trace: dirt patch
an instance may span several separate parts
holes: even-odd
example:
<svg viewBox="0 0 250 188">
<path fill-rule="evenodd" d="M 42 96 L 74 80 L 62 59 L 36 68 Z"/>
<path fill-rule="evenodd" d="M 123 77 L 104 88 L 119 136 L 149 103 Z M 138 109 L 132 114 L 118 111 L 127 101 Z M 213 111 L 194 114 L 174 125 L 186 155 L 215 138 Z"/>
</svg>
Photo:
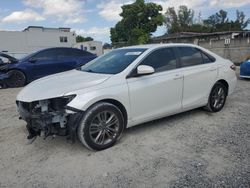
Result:
<svg viewBox="0 0 250 188">
<path fill-rule="evenodd" d="M 239 80 L 234 94 L 229 97 L 224 109 L 220 112 L 212 114 L 199 109 L 194 110 L 152 122 L 126 129 L 124 136 L 118 144 L 111 148 L 100 152 L 89 151 L 78 142 L 73 145 L 66 142 L 65 138 L 61 137 L 44 140 L 39 138 L 31 145 L 26 145 L 26 137 L 25 122 L 18 119 L 15 103 L 15 98 L 20 89 L 0 89 L 0 187 L 68 187 L 250 187 L 250 80 Z"/>
</svg>

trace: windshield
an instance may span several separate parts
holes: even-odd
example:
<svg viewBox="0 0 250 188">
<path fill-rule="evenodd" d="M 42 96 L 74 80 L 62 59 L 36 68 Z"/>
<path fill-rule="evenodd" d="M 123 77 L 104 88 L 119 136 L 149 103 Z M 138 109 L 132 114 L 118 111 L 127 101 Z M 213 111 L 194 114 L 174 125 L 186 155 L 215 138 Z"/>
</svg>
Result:
<svg viewBox="0 0 250 188">
<path fill-rule="evenodd" d="M 28 54 L 24 56 L 21 58 L 20 57 L 20 61 L 28 61 L 28 59 L 32 57 L 36 52 L 30 54 Z"/>
<path fill-rule="evenodd" d="M 134 49 L 120 49 L 114 50 L 104 55 L 103 55 L 87 64 L 81 67 L 82 72 L 83 71 L 96 73 L 109 74 L 116 74 L 121 72 L 126 68 L 136 59 L 147 49 L 140 48 L 136 48 Z"/>
</svg>

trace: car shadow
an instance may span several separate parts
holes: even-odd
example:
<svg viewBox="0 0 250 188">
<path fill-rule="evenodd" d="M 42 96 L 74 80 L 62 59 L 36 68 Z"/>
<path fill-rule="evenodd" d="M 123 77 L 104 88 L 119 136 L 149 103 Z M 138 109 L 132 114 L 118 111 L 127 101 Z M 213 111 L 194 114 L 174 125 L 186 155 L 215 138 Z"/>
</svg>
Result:
<svg viewBox="0 0 250 188">
<path fill-rule="evenodd" d="M 196 115 L 200 113 L 204 113 L 207 115 L 212 116 L 212 114 L 201 108 L 196 108 L 198 109 L 195 109 L 172 115 L 168 116 L 158 119 L 154 120 L 144 123 L 140 124 L 130 127 L 127 128 L 124 132 L 127 134 L 134 132 L 140 132 L 146 130 L 144 129 L 158 128 L 164 126 L 170 127 L 174 126 L 175 122 L 181 120 L 179 119 L 183 119 L 184 122 L 184 119 L 190 116 Z"/>
<path fill-rule="evenodd" d="M 185 121 L 185 118 L 191 117 L 195 115 L 197 115 L 201 113 L 206 113 L 209 115 L 211 114 L 200 108 L 199 108 L 197 109 L 196 109 L 184 112 L 174 115 L 169 116 L 155 120 L 145 123 L 140 124 L 127 128 L 124 132 L 124 134 L 121 140 L 117 144 L 121 143 L 125 141 L 127 136 L 136 136 L 136 135 L 145 131 L 149 131 L 152 129 L 156 129 L 164 126 L 165 127 L 170 127 L 175 126 L 176 122 L 182 120 L 180 121 Z M 55 136 L 57 137 L 53 138 L 50 136 L 45 139 L 38 137 L 36 139 L 33 143 L 29 144 L 27 142 L 27 145 L 33 145 L 32 147 L 36 148 L 35 150 L 40 152 L 47 150 L 53 151 L 54 149 L 72 153 L 84 153 L 88 155 L 91 153 L 95 153 L 95 151 L 92 151 L 87 148 L 76 138 L 75 142 L 73 143 L 65 137 L 63 136 Z"/>
</svg>

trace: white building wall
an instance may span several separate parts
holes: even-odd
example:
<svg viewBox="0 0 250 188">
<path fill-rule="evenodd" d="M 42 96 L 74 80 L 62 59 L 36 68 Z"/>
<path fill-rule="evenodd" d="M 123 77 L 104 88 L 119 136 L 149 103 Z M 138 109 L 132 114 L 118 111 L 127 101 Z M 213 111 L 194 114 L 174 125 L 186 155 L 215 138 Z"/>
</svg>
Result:
<svg viewBox="0 0 250 188">
<path fill-rule="evenodd" d="M 0 51 L 3 52 L 7 53 L 16 57 L 21 57 L 32 52 L 42 49 L 52 47 L 73 47 L 76 43 L 76 37 L 74 32 L 70 32 L 68 28 L 68 30 L 64 30 L 59 28 L 51 28 L 33 27 L 35 28 L 29 27 L 31 28 L 28 28 L 23 31 L 0 31 Z M 60 42 L 60 37 L 67 37 L 67 42 Z"/>
<path fill-rule="evenodd" d="M 85 50 L 92 53 L 97 55 L 98 56 L 102 55 L 103 53 L 103 51 L 102 42 L 98 41 L 88 41 L 84 42 L 76 43 L 74 47 L 84 50 Z"/>
</svg>

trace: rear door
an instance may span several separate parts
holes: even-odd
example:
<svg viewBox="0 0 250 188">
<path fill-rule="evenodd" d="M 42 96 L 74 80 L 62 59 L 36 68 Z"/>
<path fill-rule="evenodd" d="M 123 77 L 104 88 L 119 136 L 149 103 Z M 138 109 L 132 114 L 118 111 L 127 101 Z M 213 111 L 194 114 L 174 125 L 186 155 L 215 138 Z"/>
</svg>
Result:
<svg viewBox="0 0 250 188">
<path fill-rule="evenodd" d="M 204 105 L 207 103 L 208 96 L 217 76 L 217 67 L 214 59 L 210 56 L 204 52 L 199 49 L 192 47 L 177 47 L 178 53 L 180 58 L 181 66 L 181 70 L 184 76 L 183 95 L 183 109 L 188 109 Z"/>
<path fill-rule="evenodd" d="M 154 51 L 145 58 L 139 65 L 147 65 L 151 66 L 155 69 L 155 73 L 150 75 L 146 75 L 137 77 L 131 77 L 127 79 L 127 82 L 129 90 L 131 108 L 133 121 L 138 123 L 143 122 L 172 113 L 177 112 L 181 110 L 181 106 L 183 77 L 177 68 L 178 66 L 177 60 L 173 48 L 162 48 Z"/>
</svg>

